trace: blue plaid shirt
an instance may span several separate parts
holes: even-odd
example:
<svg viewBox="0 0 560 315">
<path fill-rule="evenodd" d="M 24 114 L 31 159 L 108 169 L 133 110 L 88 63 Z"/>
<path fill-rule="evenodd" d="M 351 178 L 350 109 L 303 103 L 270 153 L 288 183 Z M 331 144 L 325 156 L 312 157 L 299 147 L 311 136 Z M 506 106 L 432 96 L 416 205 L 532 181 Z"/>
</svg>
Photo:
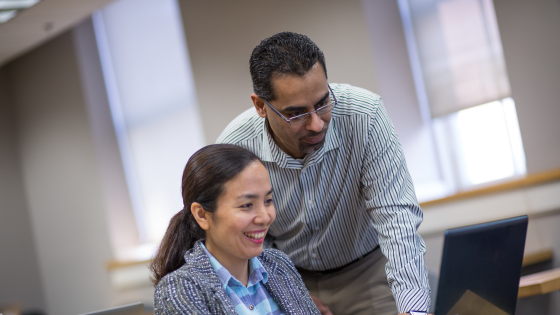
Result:
<svg viewBox="0 0 560 315">
<path fill-rule="evenodd" d="M 208 256 L 211 264 L 218 276 L 223 287 L 235 308 L 236 312 L 240 315 L 279 315 L 283 314 L 280 310 L 277 304 L 270 296 L 263 284 L 268 281 L 268 273 L 256 257 L 249 260 L 249 275 L 248 282 L 246 287 L 234 277 L 212 256 L 203 243 L 200 243 Z"/>
</svg>

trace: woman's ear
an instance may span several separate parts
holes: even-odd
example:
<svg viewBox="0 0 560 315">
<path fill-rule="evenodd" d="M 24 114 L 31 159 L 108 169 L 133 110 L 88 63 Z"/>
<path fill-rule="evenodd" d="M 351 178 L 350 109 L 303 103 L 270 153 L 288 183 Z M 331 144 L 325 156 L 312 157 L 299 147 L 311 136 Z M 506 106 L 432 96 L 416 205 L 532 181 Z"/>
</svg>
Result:
<svg viewBox="0 0 560 315">
<path fill-rule="evenodd" d="M 209 228 L 211 219 L 208 212 L 198 203 L 194 201 L 191 205 L 190 209 L 193 216 L 197 222 L 200 227 L 204 230 L 208 230 Z"/>
</svg>

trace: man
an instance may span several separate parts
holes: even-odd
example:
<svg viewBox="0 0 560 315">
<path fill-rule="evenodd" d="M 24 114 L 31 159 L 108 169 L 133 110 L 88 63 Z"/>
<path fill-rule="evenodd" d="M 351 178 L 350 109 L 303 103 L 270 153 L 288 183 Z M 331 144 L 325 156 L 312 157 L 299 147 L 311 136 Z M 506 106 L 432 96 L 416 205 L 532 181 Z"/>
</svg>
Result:
<svg viewBox="0 0 560 315">
<path fill-rule="evenodd" d="M 284 31 L 262 41 L 252 52 L 250 66 L 254 92 L 251 96 L 254 106 L 233 120 L 216 142 L 237 144 L 255 152 L 262 160 L 269 172 L 273 189 L 277 219 L 269 230 L 270 241 L 293 260 L 314 300 L 323 314 L 395 314 L 429 310 L 430 292 L 424 260 L 425 245 L 416 231 L 422 220 L 422 212 L 417 203 L 412 183 L 397 136 L 378 95 L 362 89 L 342 84 L 328 84 L 325 60 L 322 51 L 306 36 Z"/>
</svg>

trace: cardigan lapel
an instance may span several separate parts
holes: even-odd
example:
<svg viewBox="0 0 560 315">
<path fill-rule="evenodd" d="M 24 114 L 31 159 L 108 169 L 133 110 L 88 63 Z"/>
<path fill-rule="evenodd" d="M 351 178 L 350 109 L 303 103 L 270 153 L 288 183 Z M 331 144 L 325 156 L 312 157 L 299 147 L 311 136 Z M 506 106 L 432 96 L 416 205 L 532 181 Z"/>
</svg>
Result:
<svg viewBox="0 0 560 315">
<path fill-rule="evenodd" d="M 186 252 L 184 257 L 185 261 L 193 275 L 205 280 L 208 284 L 214 295 L 214 301 L 208 301 L 216 303 L 215 302 L 219 301 L 223 304 L 226 314 L 237 314 L 237 313 L 227 294 L 223 288 L 218 276 L 213 268 L 207 255 L 200 244 L 203 240 L 200 240 L 195 243 L 192 250 Z"/>
<path fill-rule="evenodd" d="M 209 259 L 201 245 L 200 246 L 201 241 L 197 241 L 193 247 L 192 251 L 187 251 L 184 257 L 186 263 L 189 267 L 190 271 L 194 274 L 207 280 L 213 290 L 221 288 L 221 283 L 218 277 L 211 264 Z"/>
<path fill-rule="evenodd" d="M 276 302 L 282 311 L 286 314 L 296 314 L 298 313 L 294 306 L 298 305 L 297 301 L 294 301 L 291 296 L 287 294 L 287 288 L 281 286 L 282 282 L 279 276 L 280 271 L 278 267 L 276 262 L 262 254 L 258 257 L 261 262 L 267 271 L 269 275 L 268 281 L 264 285 L 269 294 Z"/>
</svg>

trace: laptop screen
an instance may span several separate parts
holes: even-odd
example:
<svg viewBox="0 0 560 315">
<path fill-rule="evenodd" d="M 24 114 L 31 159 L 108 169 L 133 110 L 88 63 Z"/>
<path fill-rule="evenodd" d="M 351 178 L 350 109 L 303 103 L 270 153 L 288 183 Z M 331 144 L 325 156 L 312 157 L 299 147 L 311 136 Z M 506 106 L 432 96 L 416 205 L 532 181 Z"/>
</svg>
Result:
<svg viewBox="0 0 560 315">
<path fill-rule="evenodd" d="M 497 315 L 514 314 L 517 298 L 528 220 L 527 216 L 513 218 L 450 230 L 446 231 L 435 312 L 436 315 L 462 315 L 475 314 L 482 315 L 487 314 Z"/>
</svg>

